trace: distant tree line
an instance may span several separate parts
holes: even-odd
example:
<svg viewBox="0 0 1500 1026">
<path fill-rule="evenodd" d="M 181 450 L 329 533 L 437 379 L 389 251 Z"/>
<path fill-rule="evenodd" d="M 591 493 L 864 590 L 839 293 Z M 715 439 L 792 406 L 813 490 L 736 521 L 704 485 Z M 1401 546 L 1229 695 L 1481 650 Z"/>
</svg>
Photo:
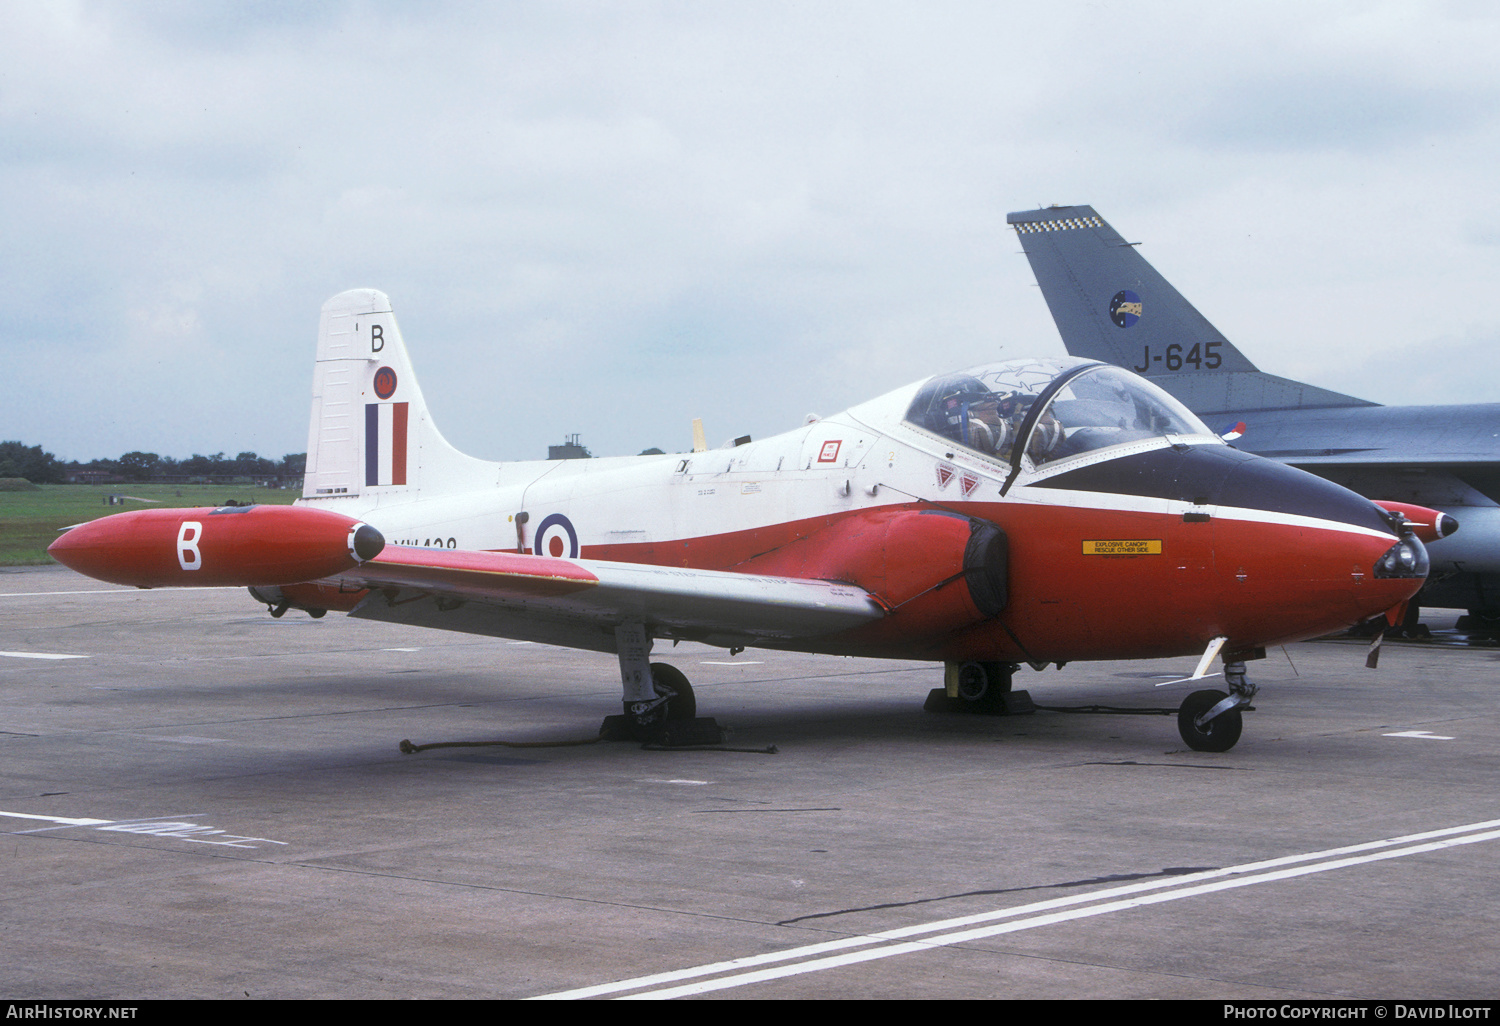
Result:
<svg viewBox="0 0 1500 1026">
<path fill-rule="evenodd" d="M 199 478 L 254 477 L 297 478 L 305 473 L 306 453 L 288 454 L 277 460 L 262 457 L 254 452 L 242 452 L 230 459 L 223 452 L 212 455 L 195 454 L 182 460 L 147 452 L 131 451 L 115 459 L 98 459 L 83 463 L 78 461 L 62 462 L 39 446 L 28 446 L 18 441 L 0 442 L 0 477 L 22 477 L 34 483 L 62 483 L 88 472 L 141 482 L 159 479 L 174 480 Z"/>
</svg>

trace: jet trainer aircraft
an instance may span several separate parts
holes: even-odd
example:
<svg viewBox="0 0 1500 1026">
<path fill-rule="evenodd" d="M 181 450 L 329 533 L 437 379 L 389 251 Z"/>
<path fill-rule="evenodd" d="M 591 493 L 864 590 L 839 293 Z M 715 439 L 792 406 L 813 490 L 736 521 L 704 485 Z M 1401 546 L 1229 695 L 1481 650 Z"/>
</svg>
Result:
<svg viewBox="0 0 1500 1026">
<path fill-rule="evenodd" d="M 1259 371 L 1090 206 L 1068 206 L 1013 213 L 1007 219 L 1016 230 L 1069 354 L 1116 364 L 1151 378 L 1211 425 L 1232 433 L 1237 447 L 1307 470 L 1374 499 L 1402 501 L 1436 509 L 1450 517 L 1436 526 L 1440 540 L 1431 549 L 1432 575 L 1417 601 L 1424 605 L 1467 609 L 1475 626 L 1500 626 L 1500 404 L 1388 407 Z"/>
<path fill-rule="evenodd" d="M 948 705 L 1003 712 L 1019 665 L 1202 654 L 1195 680 L 1221 655 L 1229 691 L 1193 691 L 1179 711 L 1179 730 L 1192 748 L 1225 751 L 1237 741 L 1251 694 L 1243 664 L 1270 646 L 1331 632 L 1398 609 L 1423 584 L 1428 562 L 1417 524 L 1432 511 L 1393 512 L 1321 478 L 1231 448 L 1163 390 L 1119 368 L 1087 360 L 1012 360 L 930 378 L 777 437 L 709 451 L 611 459 L 492 463 L 465 456 L 446 442 L 431 419 L 385 294 L 354 289 L 325 303 L 319 330 L 305 490 L 297 505 L 130 511 L 69 529 L 49 549 L 60 562 L 97 578 L 136 586 L 244 584 L 277 615 L 293 608 L 616 653 L 627 716 L 641 737 L 697 715 L 691 684 L 669 664 L 648 661 L 653 640 L 693 640 L 737 651 L 746 646 L 944 662 Z"/>
</svg>

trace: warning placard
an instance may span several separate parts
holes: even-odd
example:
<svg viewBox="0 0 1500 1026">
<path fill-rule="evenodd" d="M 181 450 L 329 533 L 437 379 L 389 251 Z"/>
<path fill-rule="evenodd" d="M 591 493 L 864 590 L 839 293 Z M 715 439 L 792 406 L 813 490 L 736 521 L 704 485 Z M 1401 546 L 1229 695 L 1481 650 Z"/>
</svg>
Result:
<svg viewBox="0 0 1500 1026">
<path fill-rule="evenodd" d="M 1162 543 L 1157 539 L 1150 540 L 1083 540 L 1082 549 L 1084 555 L 1137 555 L 1160 554 Z"/>
</svg>

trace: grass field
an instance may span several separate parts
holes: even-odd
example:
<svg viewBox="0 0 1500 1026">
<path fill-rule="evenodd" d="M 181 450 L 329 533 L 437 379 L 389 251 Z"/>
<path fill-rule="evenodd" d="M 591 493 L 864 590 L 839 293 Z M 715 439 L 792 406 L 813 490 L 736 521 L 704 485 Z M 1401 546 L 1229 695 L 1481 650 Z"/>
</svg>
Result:
<svg viewBox="0 0 1500 1026">
<path fill-rule="evenodd" d="M 120 512 L 155 507 L 183 507 L 222 506 L 229 500 L 270 504 L 289 504 L 301 495 L 300 490 L 273 490 L 250 485 L 201 485 L 117 484 L 113 485 L 42 485 L 31 491 L 0 491 L 0 566 L 48 564 L 54 562 L 45 552 L 61 528 Z M 123 505 L 105 505 L 107 496 L 120 493 L 129 497 Z"/>
</svg>

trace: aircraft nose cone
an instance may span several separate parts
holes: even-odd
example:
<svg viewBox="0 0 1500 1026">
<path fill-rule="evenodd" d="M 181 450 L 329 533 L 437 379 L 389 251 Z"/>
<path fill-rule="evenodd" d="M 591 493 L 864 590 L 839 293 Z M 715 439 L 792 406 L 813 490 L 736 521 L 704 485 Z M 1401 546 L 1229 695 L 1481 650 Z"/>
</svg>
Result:
<svg viewBox="0 0 1500 1026">
<path fill-rule="evenodd" d="M 1447 514 L 1443 514 L 1438 520 L 1438 537 L 1441 538 L 1447 537 L 1457 532 L 1460 525 L 1458 520 Z"/>
</svg>

